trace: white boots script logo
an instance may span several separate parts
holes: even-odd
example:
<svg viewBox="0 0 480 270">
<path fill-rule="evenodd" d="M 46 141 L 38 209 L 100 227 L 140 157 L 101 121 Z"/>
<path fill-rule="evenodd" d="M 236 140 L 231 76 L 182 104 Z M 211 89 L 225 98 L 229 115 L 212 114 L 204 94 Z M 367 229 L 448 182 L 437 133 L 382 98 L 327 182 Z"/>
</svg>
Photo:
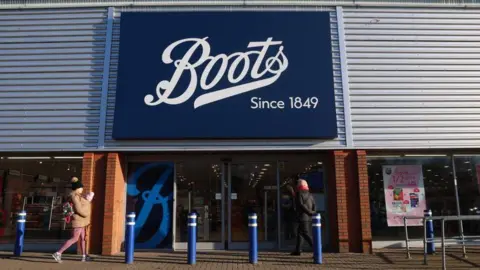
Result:
<svg viewBox="0 0 480 270">
<path fill-rule="evenodd" d="M 194 108 L 261 88 L 273 84 L 288 67 L 288 60 L 283 51 L 282 41 L 273 41 L 271 37 L 264 41 L 250 42 L 246 48 L 256 48 L 258 49 L 245 52 L 236 52 L 229 55 L 223 54 L 212 56 L 210 54 L 211 49 L 206 37 L 202 39 L 196 38 L 189 38 L 177 41 L 168 46 L 164 51 L 162 55 L 162 61 L 166 64 L 174 64 L 176 69 L 170 80 L 162 80 L 156 87 L 156 98 L 150 94 L 145 96 L 144 103 L 150 106 L 156 106 L 162 103 L 173 105 L 182 104 L 192 97 L 198 85 L 204 90 L 209 90 L 215 87 L 227 72 L 227 79 L 233 86 L 222 89 L 213 89 L 215 90 L 201 95 L 194 101 Z M 170 98 L 178 83 L 183 74 L 190 77 L 190 81 L 187 89 L 183 89 L 183 94 Z M 171 55 L 173 50 L 179 45 L 188 42 L 193 44 L 186 52 L 181 59 L 172 59 Z M 211 71 L 217 62 L 220 62 L 220 67 L 218 72 L 209 83 L 207 80 Z M 265 59 L 267 51 L 275 45 L 278 52 L 273 56 Z M 190 61 L 196 50 L 200 50 L 201 56 L 196 62 L 192 63 Z M 253 81 L 243 84 L 239 84 L 247 75 L 248 74 Z M 206 65 L 202 73 L 198 75 L 197 68 L 205 63 Z M 239 65 L 244 67 L 236 78 L 234 75 Z M 250 56 L 257 56 L 255 61 L 252 66 Z"/>
</svg>

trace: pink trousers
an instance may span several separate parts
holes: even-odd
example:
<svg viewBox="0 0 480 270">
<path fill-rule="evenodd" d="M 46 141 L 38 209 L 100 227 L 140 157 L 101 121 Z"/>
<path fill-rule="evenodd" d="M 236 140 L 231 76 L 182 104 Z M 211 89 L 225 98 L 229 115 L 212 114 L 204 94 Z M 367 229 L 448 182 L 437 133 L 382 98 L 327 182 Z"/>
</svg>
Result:
<svg viewBox="0 0 480 270">
<path fill-rule="evenodd" d="M 64 251 L 74 244 L 80 239 L 81 247 L 82 254 L 85 255 L 86 254 L 85 249 L 86 244 L 85 240 L 85 236 L 86 232 L 85 231 L 85 227 L 81 227 L 83 228 L 74 228 L 73 232 L 72 233 L 72 237 L 64 243 L 60 249 L 59 248 L 58 253 L 62 254 Z"/>
</svg>

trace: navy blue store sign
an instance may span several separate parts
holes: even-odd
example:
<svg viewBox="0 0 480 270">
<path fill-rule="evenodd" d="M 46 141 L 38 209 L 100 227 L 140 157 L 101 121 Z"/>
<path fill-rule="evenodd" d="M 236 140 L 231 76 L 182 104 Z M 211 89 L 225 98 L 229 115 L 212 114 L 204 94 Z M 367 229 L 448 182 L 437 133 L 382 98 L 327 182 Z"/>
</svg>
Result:
<svg viewBox="0 0 480 270">
<path fill-rule="evenodd" d="M 121 17 L 120 50 L 113 134 L 114 139 L 188 139 L 333 138 L 337 136 L 333 80 L 330 20 L 328 12 L 212 12 L 132 13 L 124 12 Z"/>
</svg>

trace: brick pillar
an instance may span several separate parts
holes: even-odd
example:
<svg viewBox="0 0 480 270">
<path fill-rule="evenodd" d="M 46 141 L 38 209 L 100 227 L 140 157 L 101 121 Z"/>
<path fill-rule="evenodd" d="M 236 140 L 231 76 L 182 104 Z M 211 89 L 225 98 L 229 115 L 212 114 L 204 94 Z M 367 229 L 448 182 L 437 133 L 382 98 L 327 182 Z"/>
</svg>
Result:
<svg viewBox="0 0 480 270">
<path fill-rule="evenodd" d="M 106 177 L 105 190 L 104 215 L 103 222 L 103 236 L 102 255 L 113 255 L 120 252 L 124 234 L 125 210 L 125 173 L 123 159 L 119 153 L 108 153 L 107 156 Z"/>
<path fill-rule="evenodd" d="M 356 154 L 357 154 L 358 176 L 359 189 L 360 201 L 361 230 L 362 252 L 365 253 L 372 253 L 372 241 L 371 226 L 370 205 L 368 175 L 367 159 L 366 155 L 366 151 L 362 150 L 358 150 Z"/>
<path fill-rule="evenodd" d="M 87 228 L 87 243 L 86 248 L 88 254 L 100 254 L 102 246 L 103 224 L 103 207 L 105 196 L 104 190 L 105 182 L 105 159 L 106 155 L 102 153 L 85 153 L 83 157 L 82 172 L 82 182 L 84 185 L 85 192 L 93 191 L 95 194 L 94 200 L 92 202 L 91 225 Z M 77 248 L 78 252 L 80 252 L 80 248 Z"/>
<path fill-rule="evenodd" d="M 349 240 L 348 223 L 347 192 L 347 165 L 346 159 L 348 155 L 346 151 L 334 151 L 335 176 L 336 188 L 336 201 L 337 207 L 336 211 L 338 232 L 339 244 L 338 243 L 339 252 L 343 253 L 345 252 L 349 252 Z"/>
<path fill-rule="evenodd" d="M 336 182 L 335 175 L 335 160 L 332 154 L 328 159 L 324 160 L 324 166 L 328 171 L 326 180 L 327 182 L 326 188 L 327 200 L 327 204 L 328 218 L 326 221 L 324 217 L 322 217 L 322 223 L 328 222 L 329 228 L 329 245 L 325 251 L 326 252 L 338 252 L 339 248 L 338 238 L 339 238 L 338 234 L 337 209 Z"/>
<path fill-rule="evenodd" d="M 347 205 L 349 221 L 348 227 L 349 233 L 349 251 L 352 252 L 361 253 L 362 251 L 361 239 L 360 210 L 360 202 L 358 180 L 357 166 L 355 152 L 353 151 L 348 151 L 345 162 L 346 162 L 347 196 Z"/>
<path fill-rule="evenodd" d="M 372 248 L 371 226 L 369 198 L 368 177 L 366 155 L 365 151 L 359 150 L 357 151 L 334 151 L 335 166 L 336 196 L 336 208 L 339 245 L 339 252 L 355 252 L 372 253 Z"/>
</svg>

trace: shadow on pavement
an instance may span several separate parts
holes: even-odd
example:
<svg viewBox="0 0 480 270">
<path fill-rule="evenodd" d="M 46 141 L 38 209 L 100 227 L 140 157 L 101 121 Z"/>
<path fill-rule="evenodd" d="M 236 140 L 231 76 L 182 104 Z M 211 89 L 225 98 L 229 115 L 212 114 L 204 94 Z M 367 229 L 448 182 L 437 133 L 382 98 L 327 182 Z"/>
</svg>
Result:
<svg viewBox="0 0 480 270">
<path fill-rule="evenodd" d="M 380 253 L 376 253 L 377 256 L 382 259 L 385 263 L 390 264 L 395 264 L 394 261 L 393 261 L 389 258 L 382 252 L 378 252 Z"/>
<path fill-rule="evenodd" d="M 480 268 L 480 265 L 467 259 L 454 254 L 448 254 L 446 255 L 456 260 L 464 263 L 469 264 L 474 267 L 479 268 Z"/>
</svg>

